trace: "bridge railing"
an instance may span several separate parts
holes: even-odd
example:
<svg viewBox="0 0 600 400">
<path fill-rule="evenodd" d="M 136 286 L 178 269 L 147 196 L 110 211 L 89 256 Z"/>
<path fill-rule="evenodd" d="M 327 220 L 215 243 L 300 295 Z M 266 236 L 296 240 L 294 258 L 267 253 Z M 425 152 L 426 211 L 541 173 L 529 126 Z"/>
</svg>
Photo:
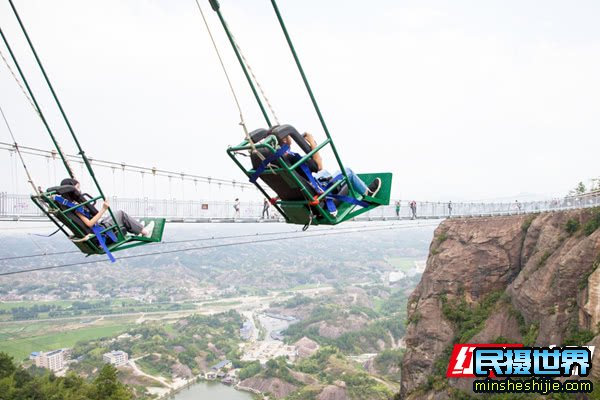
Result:
<svg viewBox="0 0 600 400">
<path fill-rule="evenodd" d="M 111 206 L 115 209 L 121 209 L 135 217 L 164 217 L 171 221 L 198 221 L 226 219 L 256 220 L 262 218 L 263 201 L 241 202 L 240 216 L 236 216 L 233 201 L 200 201 L 169 199 L 125 198 L 112 197 Z M 590 195 L 576 196 L 544 201 L 524 202 L 459 202 L 455 203 L 423 201 L 416 201 L 416 218 L 437 218 L 519 214 L 592 207 L 600 206 L 600 192 Z M 0 192 L 0 219 L 43 218 L 43 214 L 33 203 L 27 195 L 10 194 L 5 192 Z M 407 200 L 401 200 L 398 211 L 394 200 L 390 206 L 381 206 L 361 216 L 358 220 L 410 219 L 414 216 Z M 275 209 L 271 206 L 269 213 L 271 219 L 280 219 Z"/>
</svg>

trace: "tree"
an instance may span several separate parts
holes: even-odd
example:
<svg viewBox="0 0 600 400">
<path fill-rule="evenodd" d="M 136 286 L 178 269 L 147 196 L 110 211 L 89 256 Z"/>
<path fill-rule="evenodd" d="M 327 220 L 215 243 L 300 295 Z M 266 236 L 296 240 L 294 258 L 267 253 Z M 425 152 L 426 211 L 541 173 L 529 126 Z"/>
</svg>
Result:
<svg viewBox="0 0 600 400">
<path fill-rule="evenodd" d="M 15 365 L 13 363 L 13 358 L 11 357 L 7 354 L 3 352 L 0 352 L 0 379 L 7 377 L 13 374 L 13 373 L 16 369 Z"/>
<path fill-rule="evenodd" d="M 579 195 L 583 194 L 586 192 L 586 188 L 583 182 L 579 182 L 576 187 L 575 189 L 575 193 Z"/>
<path fill-rule="evenodd" d="M 117 380 L 117 370 L 111 364 L 105 364 L 98 375 L 94 380 L 93 385 L 93 389 L 90 394 L 90 399 L 105 400 L 128 400 L 132 398 L 132 393 L 127 388 L 127 387 Z"/>
</svg>

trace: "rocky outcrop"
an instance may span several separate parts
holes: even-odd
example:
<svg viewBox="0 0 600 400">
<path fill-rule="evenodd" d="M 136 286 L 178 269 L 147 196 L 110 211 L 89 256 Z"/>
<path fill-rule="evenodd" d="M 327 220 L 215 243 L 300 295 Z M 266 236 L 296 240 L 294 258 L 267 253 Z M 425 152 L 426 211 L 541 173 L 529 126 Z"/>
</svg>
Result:
<svg viewBox="0 0 600 400">
<path fill-rule="evenodd" d="M 560 345 L 575 334 L 586 331 L 588 337 L 597 333 L 600 316 L 600 269 L 596 269 L 600 261 L 600 229 L 586 236 L 580 229 L 573 233 L 566 232 L 567 221 L 577 221 L 582 227 L 598 210 L 576 210 L 565 212 L 501 217 L 445 220 L 436 230 L 426 268 L 421 280 L 408 301 L 409 322 L 405 339 L 407 349 L 402 365 L 401 398 L 449 398 L 449 392 L 456 388 L 469 390 L 470 384 L 467 379 L 443 381 L 447 388 L 436 393 L 432 392 L 431 377 L 442 374 L 439 362 L 436 371 L 435 364 L 461 335 L 467 343 L 491 342 L 499 338 L 507 339 L 514 343 L 522 343 L 526 339 L 532 345 Z M 460 316 L 461 308 L 475 309 L 490 301 L 492 293 L 496 302 L 487 305 L 485 318 L 474 331 L 461 332 L 456 322 L 451 320 L 448 304 L 456 306 L 453 312 Z M 600 352 L 595 352 L 594 362 L 600 359 Z M 600 342 L 597 335 L 593 342 Z"/>
<path fill-rule="evenodd" d="M 238 389 L 247 390 L 257 393 L 269 394 L 276 399 L 281 399 L 285 397 L 296 390 L 297 390 L 297 386 L 277 378 L 267 378 L 253 377 L 244 380 L 238 384 Z"/>
<path fill-rule="evenodd" d="M 294 345 L 297 349 L 297 353 L 299 358 L 307 358 L 311 356 L 318 351 L 319 347 L 318 343 L 310 339 L 305 336 L 298 340 Z"/>
<path fill-rule="evenodd" d="M 348 399 L 346 389 L 344 384 L 339 386 L 335 385 L 327 385 L 316 398 L 318 400 L 344 400 Z"/>
<path fill-rule="evenodd" d="M 319 336 L 331 339 L 336 339 L 343 335 L 344 333 L 357 331 L 369 324 L 370 318 L 366 315 L 361 314 L 357 315 L 349 313 L 344 314 L 343 322 L 340 318 L 333 320 L 322 321 L 308 326 L 310 327 L 316 327 Z"/>
<path fill-rule="evenodd" d="M 193 377 L 193 374 L 190 368 L 186 365 L 180 363 L 176 363 L 171 366 L 172 375 L 178 377 L 186 379 L 189 379 Z"/>
</svg>

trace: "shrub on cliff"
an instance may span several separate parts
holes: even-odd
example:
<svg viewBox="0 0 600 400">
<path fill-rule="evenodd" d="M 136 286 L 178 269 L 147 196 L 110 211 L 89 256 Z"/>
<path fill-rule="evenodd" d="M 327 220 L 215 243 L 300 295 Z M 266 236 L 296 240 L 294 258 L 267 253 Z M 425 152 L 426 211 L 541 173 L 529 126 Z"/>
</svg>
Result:
<svg viewBox="0 0 600 400">
<path fill-rule="evenodd" d="M 600 207 L 595 207 L 597 208 L 592 209 L 592 218 L 585 224 L 583 229 L 586 236 L 587 235 L 588 236 L 595 232 L 600 226 Z"/>
<path fill-rule="evenodd" d="M 570 235 L 573 235 L 580 227 L 580 223 L 578 220 L 574 219 L 569 219 L 566 224 L 565 227 L 566 232 Z"/>
</svg>

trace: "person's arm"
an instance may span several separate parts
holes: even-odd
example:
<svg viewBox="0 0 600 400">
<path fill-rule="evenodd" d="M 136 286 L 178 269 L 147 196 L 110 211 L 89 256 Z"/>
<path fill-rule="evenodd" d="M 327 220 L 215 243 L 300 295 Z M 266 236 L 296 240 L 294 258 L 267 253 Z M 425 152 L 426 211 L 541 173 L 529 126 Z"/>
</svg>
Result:
<svg viewBox="0 0 600 400">
<path fill-rule="evenodd" d="M 99 220 L 108 209 L 109 208 L 109 204 L 108 199 L 105 199 L 101 209 L 95 216 L 90 219 L 78 212 L 76 212 L 77 215 L 83 222 L 87 227 L 92 228 Z"/>
<path fill-rule="evenodd" d="M 323 164 L 321 156 L 318 151 L 317 152 L 313 154 L 312 158 L 315 162 L 319 171 L 323 170 Z M 317 146 L 316 140 L 314 138 L 310 133 L 307 132 L 303 135 L 311 147 L 311 150 L 315 149 Z"/>
</svg>

